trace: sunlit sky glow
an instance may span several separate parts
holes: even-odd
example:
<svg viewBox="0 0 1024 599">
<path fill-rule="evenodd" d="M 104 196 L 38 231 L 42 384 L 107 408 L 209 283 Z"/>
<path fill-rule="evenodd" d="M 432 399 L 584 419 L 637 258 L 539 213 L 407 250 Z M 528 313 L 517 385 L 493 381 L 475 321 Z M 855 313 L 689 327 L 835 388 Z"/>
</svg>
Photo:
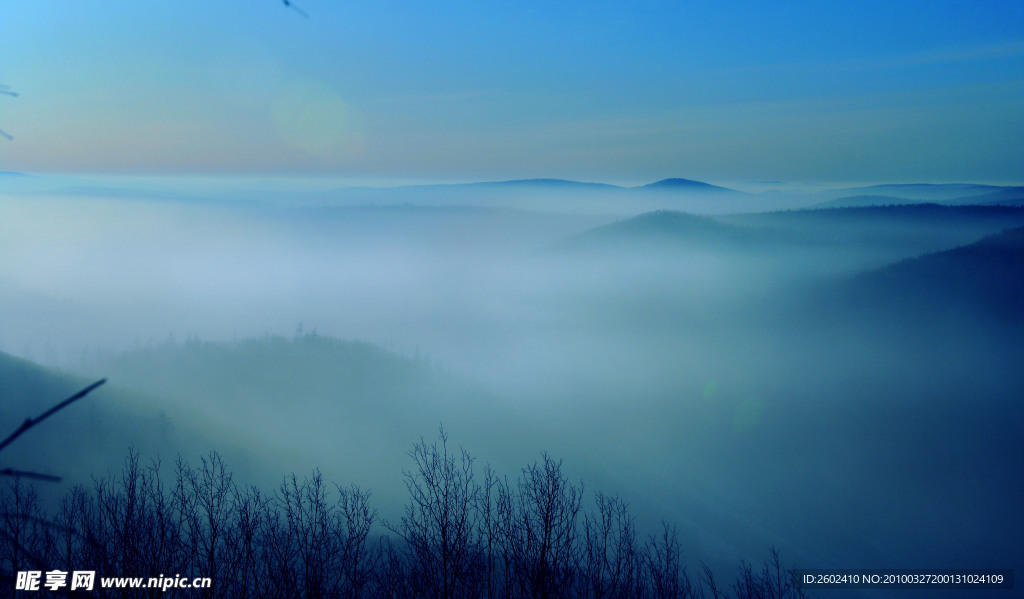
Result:
<svg viewBox="0 0 1024 599">
<path fill-rule="evenodd" d="M 309 19 L 273 0 L 131 1 L 11 0 L 0 5 L 0 82 L 21 96 L 0 96 L 0 127 L 16 139 L 0 141 L 0 170 L 75 173 L 323 174 L 346 177 L 474 180 L 531 177 L 559 177 L 601 181 L 648 180 L 677 176 L 714 181 L 873 182 L 937 182 L 1024 183 L 1024 3 L 1014 0 L 973 3 L 936 1 L 829 3 L 812 2 L 614 1 L 437 2 L 296 0 Z"/>
</svg>

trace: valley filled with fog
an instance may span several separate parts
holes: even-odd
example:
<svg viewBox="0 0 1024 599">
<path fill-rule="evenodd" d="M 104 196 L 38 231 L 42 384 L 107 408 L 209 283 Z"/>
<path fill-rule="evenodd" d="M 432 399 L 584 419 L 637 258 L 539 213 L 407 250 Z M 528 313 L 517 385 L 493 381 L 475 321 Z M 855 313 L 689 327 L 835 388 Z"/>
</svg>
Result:
<svg viewBox="0 0 1024 599">
<path fill-rule="evenodd" d="M 1024 189 L 1008 187 L 933 185 L 745 193 L 679 180 L 634 189 L 551 180 L 381 188 L 248 182 L 161 181 L 4 175 L 0 219 L 0 342 L 4 421 L 11 426 L 53 403 L 76 382 L 108 377 L 107 387 L 4 452 L 9 464 L 57 472 L 76 483 L 96 472 L 116 471 L 130 445 L 165 460 L 220 450 L 241 479 L 273 488 L 284 473 L 320 468 L 328 479 L 370 488 L 383 518 L 394 518 L 405 500 L 402 478 L 411 444 L 445 429 L 454 443 L 511 477 L 545 450 L 563 462 L 571 477 L 629 502 L 641 531 L 653 531 L 661 518 L 679 525 L 685 558 L 729 573 L 739 559 L 759 563 L 773 544 L 798 567 L 1007 568 L 1024 561 L 1024 441 L 1024 344 Z"/>
</svg>

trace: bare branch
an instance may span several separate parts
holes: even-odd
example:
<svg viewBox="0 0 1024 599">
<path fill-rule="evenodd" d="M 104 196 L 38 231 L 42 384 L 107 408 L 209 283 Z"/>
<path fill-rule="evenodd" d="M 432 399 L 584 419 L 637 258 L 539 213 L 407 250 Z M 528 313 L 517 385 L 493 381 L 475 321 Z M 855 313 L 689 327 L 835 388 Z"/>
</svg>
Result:
<svg viewBox="0 0 1024 599">
<path fill-rule="evenodd" d="M 72 396 L 53 407 L 35 419 L 29 418 L 25 420 L 21 426 L 2 442 L 0 442 L 0 451 L 25 432 L 31 428 L 62 409 L 85 396 L 106 382 L 106 379 L 102 379 L 85 388 Z"/>
<path fill-rule="evenodd" d="M 62 479 L 56 476 L 39 473 L 11 469 L 7 468 L 8 469 L 0 469 L 0 476 L 6 476 L 19 477 L 52 482 L 58 482 Z"/>
<path fill-rule="evenodd" d="M 14 97 L 18 97 L 19 95 L 17 92 L 10 91 L 8 87 L 4 85 L 0 85 L 0 94 L 9 96 Z M 6 138 L 7 140 L 12 141 L 13 137 L 9 134 L 2 130 L 0 130 L 0 137 Z"/>
<path fill-rule="evenodd" d="M 305 18 L 309 18 L 308 14 L 306 13 L 292 2 L 289 0 L 283 0 L 283 4 L 287 7 L 292 9 Z"/>
</svg>

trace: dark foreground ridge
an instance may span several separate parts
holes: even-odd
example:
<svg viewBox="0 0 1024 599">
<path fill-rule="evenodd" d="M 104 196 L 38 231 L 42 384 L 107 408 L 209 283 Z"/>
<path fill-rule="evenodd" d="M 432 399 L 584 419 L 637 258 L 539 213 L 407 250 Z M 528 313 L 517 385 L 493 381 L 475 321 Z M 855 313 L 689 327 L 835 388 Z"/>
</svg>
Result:
<svg viewBox="0 0 1024 599">
<path fill-rule="evenodd" d="M 54 511 L 45 510 L 37 490 L 15 476 L 0 493 L 0 585 L 12 590 L 19 571 L 95 571 L 97 576 L 210 578 L 209 590 L 172 589 L 160 596 L 371 598 L 433 598 L 592 597 L 654 599 L 711 597 L 803 597 L 774 549 L 761 570 L 742 563 L 732 587 L 720 586 L 706 565 L 693 579 L 682 564 L 682 550 L 675 527 L 663 523 L 661 532 L 644 539 L 638 534 L 628 506 L 620 497 L 594 493 L 592 502 L 585 501 L 584 487 L 563 472 L 562 463 L 545 454 L 512 481 L 477 463 L 467 451 L 450 447 L 443 429 L 435 442 L 418 441 L 409 452 L 413 468 L 403 473 L 409 498 L 399 519 L 382 521 L 370 503 L 371 493 L 358 487 L 327 484 L 317 470 L 303 480 L 292 474 L 271 494 L 237 483 L 217 453 L 208 454 L 195 468 L 179 459 L 169 472 L 158 463 L 141 466 L 137 452 L 130 452 L 120 475 L 95 479 L 91 487 L 72 487 Z M 97 589 L 94 596 L 143 597 L 152 589 Z"/>
</svg>

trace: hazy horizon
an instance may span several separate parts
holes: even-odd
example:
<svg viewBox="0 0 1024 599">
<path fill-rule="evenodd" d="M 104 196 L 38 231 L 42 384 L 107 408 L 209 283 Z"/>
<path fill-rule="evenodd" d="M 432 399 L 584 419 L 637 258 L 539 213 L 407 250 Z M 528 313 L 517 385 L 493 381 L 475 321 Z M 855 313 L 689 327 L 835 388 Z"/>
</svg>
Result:
<svg viewBox="0 0 1024 599">
<path fill-rule="evenodd" d="M 13 2 L 0 8 L 0 84 L 20 97 L 0 96 L 0 128 L 15 138 L 0 141 L 0 170 L 43 172 L 328 174 L 369 179 L 494 180 L 551 177 L 599 181 L 651 181 L 673 176 L 712 181 L 1021 182 L 1024 86 L 1024 6 L 1008 0 L 973 6 L 920 0 L 807 8 L 796 2 L 766 6 L 744 3 L 607 2 L 583 7 L 565 1 L 485 7 L 454 1 L 424 7 L 403 1 L 357 6 L 307 0 L 301 8 L 310 18 L 271 0 L 246 5 L 193 0 L 155 7 L 121 0 L 94 5 Z"/>
</svg>

